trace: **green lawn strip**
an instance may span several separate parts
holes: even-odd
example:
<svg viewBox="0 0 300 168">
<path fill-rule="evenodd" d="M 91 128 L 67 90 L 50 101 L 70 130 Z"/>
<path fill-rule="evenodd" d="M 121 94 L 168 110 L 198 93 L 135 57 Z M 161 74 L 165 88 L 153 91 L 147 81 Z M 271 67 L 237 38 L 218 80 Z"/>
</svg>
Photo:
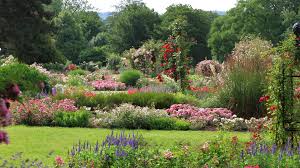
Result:
<svg viewBox="0 0 300 168">
<path fill-rule="evenodd" d="M 61 156 L 66 157 L 68 149 L 72 148 L 72 144 L 76 143 L 80 140 L 83 141 L 87 140 L 92 143 L 96 142 L 97 140 L 102 141 L 107 135 L 111 133 L 111 129 L 83 128 L 71 128 L 49 127 L 37 127 L 15 126 L 4 128 L 9 134 L 11 143 L 8 145 L 0 145 L 0 158 L 9 158 L 13 155 L 19 152 L 23 152 L 23 158 L 28 158 L 33 159 L 37 158 L 45 163 L 51 164 L 56 156 Z M 144 130 L 136 130 L 133 132 L 141 134 L 148 143 L 162 146 L 166 148 L 170 148 L 175 145 L 182 142 L 187 143 L 194 147 L 196 147 L 207 141 L 215 139 L 218 135 L 223 134 L 227 137 L 238 136 L 239 140 L 245 142 L 249 140 L 249 133 L 245 132 L 227 132 L 205 131 L 166 131 L 150 130 L 152 131 Z M 132 130 L 128 130 L 124 131 L 129 134 Z M 118 132 L 121 130 L 117 130 L 114 132 Z"/>
</svg>

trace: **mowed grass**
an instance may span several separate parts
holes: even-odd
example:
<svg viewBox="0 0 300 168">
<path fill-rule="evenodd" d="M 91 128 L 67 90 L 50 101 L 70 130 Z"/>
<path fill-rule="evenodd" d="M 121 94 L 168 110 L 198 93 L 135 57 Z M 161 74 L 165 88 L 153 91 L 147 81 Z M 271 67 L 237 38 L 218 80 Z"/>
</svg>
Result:
<svg viewBox="0 0 300 168">
<path fill-rule="evenodd" d="M 13 155 L 19 152 L 23 152 L 23 159 L 29 158 L 30 159 L 38 159 L 49 164 L 53 163 L 56 156 L 62 156 L 64 159 L 67 155 L 68 149 L 71 149 L 72 145 L 80 140 L 81 141 L 87 140 L 94 144 L 97 140 L 102 141 L 112 130 L 108 129 L 90 128 L 71 128 L 49 127 L 38 127 L 16 126 L 4 128 L 9 134 L 11 143 L 8 145 L 0 145 L 0 158 L 9 158 Z M 219 134 L 229 138 L 233 136 L 238 136 L 239 140 L 245 142 L 249 140 L 249 132 L 227 132 L 205 131 L 166 131 L 150 130 L 152 131 L 144 130 L 134 130 L 135 133 L 142 135 L 146 141 L 151 144 L 163 146 L 167 148 L 171 147 L 179 143 L 187 143 L 194 147 L 197 147 L 207 141 L 215 139 Z M 131 133 L 133 130 L 125 130 L 125 133 Z M 115 130 L 115 132 L 119 132 L 122 130 Z"/>
</svg>

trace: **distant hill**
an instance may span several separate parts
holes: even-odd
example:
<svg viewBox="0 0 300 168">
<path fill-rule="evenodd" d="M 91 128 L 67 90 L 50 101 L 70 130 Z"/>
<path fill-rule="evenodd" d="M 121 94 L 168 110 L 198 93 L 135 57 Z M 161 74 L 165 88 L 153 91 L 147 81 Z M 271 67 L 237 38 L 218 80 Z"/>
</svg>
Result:
<svg viewBox="0 0 300 168">
<path fill-rule="evenodd" d="M 221 16 L 225 15 L 227 13 L 224 11 L 212 11 L 214 12 Z"/>
<path fill-rule="evenodd" d="M 100 12 L 98 13 L 99 17 L 100 17 L 104 20 L 105 20 L 114 13 L 112 12 Z"/>
</svg>

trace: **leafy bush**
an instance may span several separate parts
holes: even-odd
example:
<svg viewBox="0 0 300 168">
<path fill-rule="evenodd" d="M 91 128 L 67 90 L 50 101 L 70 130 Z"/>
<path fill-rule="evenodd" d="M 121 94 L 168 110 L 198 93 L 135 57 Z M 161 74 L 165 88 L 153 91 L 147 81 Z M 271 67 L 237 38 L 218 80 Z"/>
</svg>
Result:
<svg viewBox="0 0 300 168">
<path fill-rule="evenodd" d="M 123 72 L 122 72 L 120 76 L 120 81 L 124 83 L 128 86 L 135 86 L 137 82 L 140 78 L 142 75 L 142 73 L 140 71 L 136 70 L 128 70 Z"/>
<path fill-rule="evenodd" d="M 68 127 L 87 127 L 89 126 L 90 112 L 82 110 L 81 111 L 71 112 L 56 112 L 54 115 L 53 123 L 55 126 Z"/>
<path fill-rule="evenodd" d="M 76 69 L 76 70 L 69 71 L 68 74 L 69 75 L 75 76 L 78 75 L 86 75 L 88 72 L 84 70 L 80 69 Z"/>
<path fill-rule="evenodd" d="M 182 94 L 160 93 L 142 93 L 128 94 L 124 93 L 102 94 L 98 94 L 92 97 L 87 96 L 82 92 L 74 92 L 76 93 L 66 95 L 60 94 L 59 94 L 54 98 L 59 99 L 64 99 L 66 98 L 75 100 L 78 107 L 82 107 L 85 106 L 95 108 L 97 107 L 102 108 L 112 108 L 121 104 L 126 103 L 131 103 L 134 105 L 144 107 L 154 107 L 157 109 L 165 109 L 170 107 L 171 105 L 176 104 L 182 103 L 183 104 L 188 103 L 193 105 L 197 105 L 198 104 L 198 100 L 193 97 L 187 96 Z"/>
<path fill-rule="evenodd" d="M 102 66 L 105 66 L 107 61 L 107 55 L 103 49 L 99 47 L 92 47 L 94 48 L 89 48 L 84 50 L 80 52 L 79 58 L 80 62 L 91 62 L 89 61 L 97 62 L 101 62 Z"/>
<path fill-rule="evenodd" d="M 44 66 L 43 67 L 47 69 L 48 71 L 59 72 L 63 72 L 65 69 L 65 65 L 64 64 L 54 63 L 46 63 L 42 65 Z"/>
<path fill-rule="evenodd" d="M 116 71 L 118 71 L 121 66 L 121 61 L 122 63 L 121 56 L 116 54 L 112 54 L 110 55 L 109 56 L 107 62 L 108 62 L 107 67 L 108 65 L 108 69 Z"/>
<path fill-rule="evenodd" d="M 86 81 L 85 77 L 78 75 L 73 75 L 69 77 L 67 83 L 68 86 L 75 86 L 77 87 L 86 85 L 87 81 Z"/>
<path fill-rule="evenodd" d="M 138 129 L 152 129 L 154 128 L 156 123 L 153 124 L 152 121 L 154 121 L 158 118 L 164 118 L 168 117 L 167 113 L 165 111 L 161 110 L 152 109 L 147 107 L 141 107 L 135 106 L 128 104 L 123 104 L 118 107 L 107 112 L 99 112 L 98 115 L 98 119 L 97 116 L 94 120 L 94 125 L 98 125 L 111 128 L 117 128 Z"/>
<path fill-rule="evenodd" d="M 39 91 L 38 84 L 41 81 L 46 81 L 48 80 L 47 76 L 43 75 L 39 71 L 24 64 L 18 63 L 12 63 L 14 64 L 10 64 L 3 66 L 0 67 L 0 93 L 10 84 L 18 84 L 20 88 L 21 91 L 31 93 L 29 94 L 34 94 L 34 93 Z"/>
</svg>

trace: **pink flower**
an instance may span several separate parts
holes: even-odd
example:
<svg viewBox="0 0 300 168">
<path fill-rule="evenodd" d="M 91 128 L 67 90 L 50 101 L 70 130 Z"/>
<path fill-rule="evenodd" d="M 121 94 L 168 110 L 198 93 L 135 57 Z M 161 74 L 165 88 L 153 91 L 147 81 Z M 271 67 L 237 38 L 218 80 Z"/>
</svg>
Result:
<svg viewBox="0 0 300 168">
<path fill-rule="evenodd" d="M 126 87 L 124 83 L 118 82 L 111 80 L 96 80 L 98 81 L 94 81 L 90 84 L 97 90 L 124 90 Z"/>
<path fill-rule="evenodd" d="M 165 159 L 171 160 L 174 156 L 172 152 L 170 151 L 165 151 L 167 152 L 163 152 L 165 153 L 163 154 Z"/>
<path fill-rule="evenodd" d="M 57 166 L 62 166 L 64 164 L 64 160 L 59 156 L 56 156 L 55 161 Z"/>
</svg>

